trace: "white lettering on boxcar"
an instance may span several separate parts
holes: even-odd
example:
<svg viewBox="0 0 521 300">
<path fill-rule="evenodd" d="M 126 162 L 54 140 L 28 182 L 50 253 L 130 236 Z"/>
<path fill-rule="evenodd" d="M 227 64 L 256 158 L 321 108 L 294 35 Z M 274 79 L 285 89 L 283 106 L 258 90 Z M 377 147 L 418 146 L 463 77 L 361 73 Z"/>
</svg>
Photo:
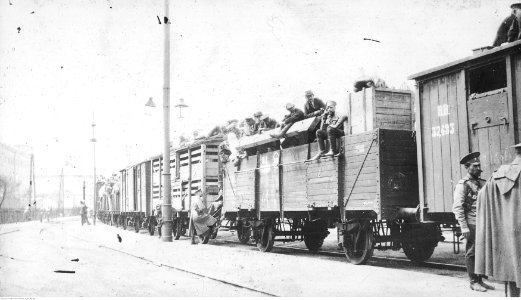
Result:
<svg viewBox="0 0 521 300">
<path fill-rule="evenodd" d="M 432 137 L 441 137 L 447 135 L 451 135 L 455 133 L 455 130 L 454 123 L 451 123 L 447 124 L 441 124 L 440 126 L 436 126 L 432 127 Z"/>
<path fill-rule="evenodd" d="M 450 114 L 449 110 L 449 106 L 448 104 L 438 105 L 437 108 L 438 116 L 440 117 L 444 116 L 448 116 Z"/>
</svg>

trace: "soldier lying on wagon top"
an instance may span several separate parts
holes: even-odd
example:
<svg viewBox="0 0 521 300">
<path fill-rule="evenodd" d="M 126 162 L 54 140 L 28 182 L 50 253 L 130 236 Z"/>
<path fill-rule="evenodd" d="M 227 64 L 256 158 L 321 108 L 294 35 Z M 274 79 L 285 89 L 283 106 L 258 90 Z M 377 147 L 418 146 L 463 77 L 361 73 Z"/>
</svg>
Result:
<svg viewBox="0 0 521 300">
<path fill-rule="evenodd" d="M 281 123 L 282 123 L 282 128 L 279 134 L 271 134 L 269 135 L 273 138 L 284 138 L 287 132 L 294 123 L 300 121 L 304 119 L 304 112 L 301 110 L 295 107 L 296 106 L 292 103 L 287 103 L 285 107 L 289 112 L 289 114 L 285 115 Z"/>
</svg>

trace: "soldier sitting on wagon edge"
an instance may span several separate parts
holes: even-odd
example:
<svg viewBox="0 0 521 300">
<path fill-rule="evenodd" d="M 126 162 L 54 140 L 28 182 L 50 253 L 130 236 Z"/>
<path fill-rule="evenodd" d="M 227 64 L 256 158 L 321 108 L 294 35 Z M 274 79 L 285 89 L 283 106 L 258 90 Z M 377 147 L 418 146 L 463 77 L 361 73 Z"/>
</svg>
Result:
<svg viewBox="0 0 521 300">
<path fill-rule="evenodd" d="M 347 116 L 335 112 L 337 103 L 334 101 L 328 101 L 326 105 L 326 109 L 325 113 L 321 116 L 321 127 L 316 133 L 317 138 L 319 147 L 319 153 L 314 156 L 311 160 L 315 160 L 319 159 L 322 155 L 331 156 L 338 155 L 339 151 L 337 148 L 337 139 L 344 135 L 344 123 L 347 119 Z M 325 153 L 325 139 L 329 138 L 330 145 L 330 149 L 328 153 Z"/>
</svg>

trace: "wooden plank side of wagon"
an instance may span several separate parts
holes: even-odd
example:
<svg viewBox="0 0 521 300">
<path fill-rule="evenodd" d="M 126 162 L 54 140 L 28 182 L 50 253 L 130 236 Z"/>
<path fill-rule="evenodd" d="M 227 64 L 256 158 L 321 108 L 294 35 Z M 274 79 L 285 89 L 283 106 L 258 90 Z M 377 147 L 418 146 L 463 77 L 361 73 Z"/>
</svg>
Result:
<svg viewBox="0 0 521 300">
<path fill-rule="evenodd" d="M 281 186 L 282 206 L 283 211 L 303 211 L 307 210 L 305 198 L 307 198 L 307 190 L 302 186 L 306 181 L 307 162 L 304 161 L 308 158 L 309 147 L 308 144 L 281 150 L 281 157 L 282 171 L 281 178 L 282 182 Z"/>
<path fill-rule="evenodd" d="M 332 207 L 338 204 L 338 158 L 326 158 L 310 162 L 307 164 L 306 177 L 306 181 L 307 201 L 306 205 L 312 206 L 317 208 Z"/>
<path fill-rule="evenodd" d="M 375 135 L 378 130 L 345 137 L 345 142 L 347 150 L 345 156 L 345 174 L 344 197 L 349 197 L 343 201 L 347 201 L 346 210 L 375 210 L 378 195 L 379 175 L 379 142 Z"/>
<path fill-rule="evenodd" d="M 222 167 L 225 168 L 225 173 L 223 179 L 223 206 L 224 210 L 229 212 L 236 211 L 240 209 L 255 209 L 255 174 L 257 166 L 257 155 L 252 156 L 249 156 L 241 160 L 239 166 L 235 167 L 233 163 L 229 162 Z"/>
<path fill-rule="evenodd" d="M 280 160 L 280 151 L 273 151 L 259 155 L 259 168 L 258 172 L 259 178 L 259 188 L 257 192 L 257 198 L 259 202 L 259 211 L 268 212 L 280 211 L 280 196 L 279 192 L 280 188 L 279 164 Z"/>
</svg>

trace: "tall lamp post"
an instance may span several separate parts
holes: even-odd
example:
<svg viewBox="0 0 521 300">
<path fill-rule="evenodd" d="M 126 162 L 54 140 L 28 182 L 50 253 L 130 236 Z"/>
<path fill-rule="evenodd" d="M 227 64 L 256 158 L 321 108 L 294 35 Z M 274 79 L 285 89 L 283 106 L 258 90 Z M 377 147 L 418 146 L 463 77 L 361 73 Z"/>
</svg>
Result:
<svg viewBox="0 0 521 300">
<path fill-rule="evenodd" d="M 164 130 L 163 165 L 163 190 L 162 213 L 163 217 L 162 240 L 165 242 L 170 242 L 173 240 L 172 235 L 172 221 L 173 221 L 171 197 L 171 185 L 170 162 L 170 123 L 169 86 L 169 74 L 165 74 L 165 84 L 163 96 L 164 97 L 163 108 Z M 182 118 L 181 109 L 189 106 L 185 104 L 183 99 L 180 99 L 178 104 L 173 107 L 179 107 L 180 111 L 179 118 Z M 145 105 L 147 107 L 154 108 L 156 106 L 151 97 Z M 169 68 L 165 65 L 165 69 Z"/>
<path fill-rule="evenodd" d="M 167 242 L 172 242 L 172 224 L 173 218 L 172 213 L 171 190 L 170 157 L 170 33 L 169 10 L 169 0 L 165 0 L 165 15 L 163 24 L 165 25 L 164 38 L 164 71 L 163 102 L 163 120 L 164 134 L 163 157 L 163 189 L 162 214 L 163 218 L 162 235 L 162 241 Z M 179 107 L 181 116 L 181 109 L 187 106 L 182 98 L 180 101 L 175 107 Z M 155 107 L 154 101 L 150 97 L 145 106 L 150 107 Z"/>
<path fill-rule="evenodd" d="M 96 146 L 95 129 L 96 124 L 93 120 L 92 127 L 92 137 L 91 141 L 93 144 L 93 180 L 94 184 L 93 197 L 93 225 L 96 225 L 96 215 L 97 209 L 96 211 L 97 193 L 96 170 Z"/>
</svg>

